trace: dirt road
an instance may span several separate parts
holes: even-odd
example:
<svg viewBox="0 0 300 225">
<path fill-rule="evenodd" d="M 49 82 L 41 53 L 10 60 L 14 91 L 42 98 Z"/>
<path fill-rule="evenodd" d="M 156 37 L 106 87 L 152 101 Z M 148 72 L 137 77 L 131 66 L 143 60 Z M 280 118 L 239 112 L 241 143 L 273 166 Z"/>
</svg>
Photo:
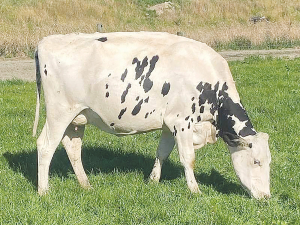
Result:
<svg viewBox="0 0 300 225">
<path fill-rule="evenodd" d="M 35 65 L 34 60 L 28 59 L 0 59 L 0 80 L 13 79 L 20 79 L 28 81 L 35 81 Z M 238 60 L 242 60 L 246 57 L 253 55 L 258 55 L 264 57 L 268 56 L 277 57 L 286 57 L 292 59 L 300 56 L 300 49 L 284 49 L 282 50 L 254 50 L 232 51 L 225 51 L 219 52 L 226 60 L 231 61 Z"/>
</svg>

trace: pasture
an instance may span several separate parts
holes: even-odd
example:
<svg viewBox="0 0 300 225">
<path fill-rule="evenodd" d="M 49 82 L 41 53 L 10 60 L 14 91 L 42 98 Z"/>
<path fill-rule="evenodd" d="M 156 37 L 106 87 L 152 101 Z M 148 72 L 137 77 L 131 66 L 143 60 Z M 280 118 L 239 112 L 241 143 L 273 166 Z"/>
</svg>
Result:
<svg viewBox="0 0 300 225">
<path fill-rule="evenodd" d="M 36 138 L 31 137 L 34 117 L 36 96 L 35 91 L 35 83 L 15 80 L 0 82 L 0 116 L 1 120 L 0 135 L 0 224 L 300 224 L 300 155 L 300 140 L 299 136 L 300 116 L 300 59 L 290 60 L 252 57 L 241 61 L 230 62 L 230 67 L 243 103 L 257 131 L 267 132 L 270 137 L 270 148 L 272 156 L 271 171 L 271 199 L 258 201 L 249 197 L 238 181 L 232 166 L 229 152 L 221 139 L 215 144 L 206 146 L 196 152 L 195 175 L 203 194 L 191 194 L 188 189 L 176 149 L 172 152 L 170 157 L 163 167 L 161 183 L 157 184 L 149 183 L 148 178 L 153 165 L 160 132 L 155 132 L 119 138 L 102 132 L 90 125 L 86 129 L 83 148 L 83 163 L 93 188 L 92 190 L 84 190 L 79 186 L 64 149 L 60 146 L 55 153 L 50 170 L 50 192 L 41 198 L 37 193 L 37 167 Z M 45 115 L 45 110 L 43 110 L 38 133 L 40 133 Z"/>
<path fill-rule="evenodd" d="M 148 7 L 160 3 L 166 2 L 166 0 L 78 0 L 74 1 L 68 0 L 2 0 L 0 10 L 0 57 L 33 57 L 34 50 L 40 38 L 53 34 L 60 34 L 76 32 L 91 33 L 96 32 L 96 24 L 101 23 L 104 27 L 104 32 L 128 31 L 162 31 L 175 34 L 180 31 L 185 36 L 205 43 L 217 50 L 226 49 L 276 49 L 300 46 L 300 1 L 282 0 L 253 0 L 249 1 L 241 0 L 220 0 L 216 1 L 208 0 L 170 0 L 173 4 L 173 9 L 160 15 L 153 11 L 149 10 Z M 260 18 L 265 17 L 265 20 L 254 22 L 252 18 Z"/>
</svg>

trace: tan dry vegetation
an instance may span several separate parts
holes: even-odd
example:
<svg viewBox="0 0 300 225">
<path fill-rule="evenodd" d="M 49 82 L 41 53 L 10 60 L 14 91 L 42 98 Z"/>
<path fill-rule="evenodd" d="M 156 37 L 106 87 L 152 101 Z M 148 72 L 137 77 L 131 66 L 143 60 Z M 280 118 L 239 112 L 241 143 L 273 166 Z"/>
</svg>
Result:
<svg viewBox="0 0 300 225">
<path fill-rule="evenodd" d="M 45 0 L 41 1 L 35 0 L 0 0 L 0 55 L 8 56 L 16 56 L 25 55 L 32 52 L 39 40 L 43 37 L 52 34 L 78 32 L 84 32 L 91 33 L 96 31 L 96 24 L 101 22 L 104 26 L 104 32 L 127 31 L 138 31 L 142 30 L 153 31 L 164 31 L 172 33 L 181 32 L 186 36 L 207 43 L 215 48 L 217 43 L 229 43 L 240 37 L 251 42 L 251 45 L 259 45 L 265 42 L 281 39 L 295 41 L 300 39 L 300 2 L 293 0 L 267 0 L 263 1 L 257 0 L 203 0 L 177 1 L 174 11 L 165 13 L 159 16 L 152 12 L 146 10 L 147 6 L 136 0 L 56 0 Z M 264 16 L 268 19 L 255 24 L 249 20 L 254 16 Z"/>
</svg>

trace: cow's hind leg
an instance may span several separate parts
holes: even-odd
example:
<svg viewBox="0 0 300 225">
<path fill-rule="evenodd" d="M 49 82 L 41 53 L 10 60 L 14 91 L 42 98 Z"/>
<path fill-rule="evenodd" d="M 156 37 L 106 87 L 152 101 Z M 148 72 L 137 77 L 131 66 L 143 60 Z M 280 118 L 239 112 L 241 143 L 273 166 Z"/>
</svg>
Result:
<svg viewBox="0 0 300 225">
<path fill-rule="evenodd" d="M 83 125 L 78 126 L 73 124 L 70 124 L 66 130 L 64 136 L 62 140 L 62 143 L 67 153 L 72 166 L 77 178 L 79 182 L 82 187 L 87 189 L 91 187 L 86 174 L 83 167 L 81 157 L 82 140 L 84 133 L 85 126 Z"/>
<path fill-rule="evenodd" d="M 152 171 L 150 175 L 150 179 L 154 181 L 159 181 L 161 176 L 161 171 L 162 165 L 165 159 L 167 159 L 174 147 L 175 143 L 174 137 L 173 137 L 171 132 L 167 129 L 163 129 L 161 137 L 158 148 L 157 149 L 156 157 L 154 165 Z"/>
<path fill-rule="evenodd" d="M 49 167 L 54 153 L 57 147 L 63 136 L 66 127 L 63 124 L 59 123 L 49 123 L 46 119 L 46 122 L 38 139 L 37 140 L 38 162 L 38 191 L 40 195 L 42 195 L 48 190 L 49 186 L 48 182 L 49 176 Z"/>
</svg>

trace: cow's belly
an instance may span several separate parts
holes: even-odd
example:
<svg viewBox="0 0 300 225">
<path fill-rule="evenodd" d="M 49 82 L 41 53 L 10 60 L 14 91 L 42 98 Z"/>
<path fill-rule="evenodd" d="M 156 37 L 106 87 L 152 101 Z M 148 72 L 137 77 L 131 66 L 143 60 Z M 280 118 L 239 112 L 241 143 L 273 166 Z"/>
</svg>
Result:
<svg viewBox="0 0 300 225">
<path fill-rule="evenodd" d="M 121 121 L 111 120 L 109 116 L 107 116 L 104 118 L 97 113 L 91 109 L 84 109 L 80 114 L 76 116 L 72 122 L 72 124 L 80 126 L 81 125 L 91 124 L 106 132 L 117 135 L 127 135 L 161 129 L 162 125 L 162 118 L 160 118 L 159 114 L 154 115 L 154 111 L 150 114 L 148 120 L 147 120 L 141 116 L 137 116 L 134 120 L 126 119 L 126 117 Z"/>
</svg>

